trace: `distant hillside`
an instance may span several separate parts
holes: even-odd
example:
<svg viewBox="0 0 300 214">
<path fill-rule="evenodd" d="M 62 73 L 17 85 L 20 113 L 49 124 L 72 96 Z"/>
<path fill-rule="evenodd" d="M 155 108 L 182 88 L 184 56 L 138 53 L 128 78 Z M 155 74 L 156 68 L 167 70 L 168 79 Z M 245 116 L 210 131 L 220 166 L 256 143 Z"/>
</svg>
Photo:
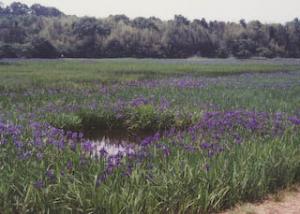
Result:
<svg viewBox="0 0 300 214">
<path fill-rule="evenodd" d="M 285 24 L 263 24 L 258 21 L 246 22 L 242 20 L 238 23 L 215 21 L 207 22 L 204 18 L 200 19 L 190 20 L 180 15 L 175 15 L 174 20 L 164 21 L 154 17 L 148 18 L 138 17 L 134 19 L 130 19 L 124 15 L 116 15 L 101 19 L 90 17 L 79 17 L 66 15 L 58 9 L 37 4 L 30 6 L 16 2 L 6 7 L 0 5 L 0 58 L 14 58 L 18 57 L 35 58 L 75 57 L 86 58 L 123 57 L 184 58 L 194 56 L 225 58 L 231 56 L 242 58 L 246 58 L 254 56 L 267 57 L 289 57 L 296 58 L 300 57 L 300 22 L 297 18 Z"/>
</svg>

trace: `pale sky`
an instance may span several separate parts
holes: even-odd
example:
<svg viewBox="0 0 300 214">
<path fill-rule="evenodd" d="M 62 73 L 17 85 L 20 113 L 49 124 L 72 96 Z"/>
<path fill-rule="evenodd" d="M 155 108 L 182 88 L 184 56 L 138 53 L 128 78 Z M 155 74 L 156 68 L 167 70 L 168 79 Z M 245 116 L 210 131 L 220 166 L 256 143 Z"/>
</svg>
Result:
<svg viewBox="0 0 300 214">
<path fill-rule="evenodd" d="M 300 0 L 18 0 L 29 5 L 36 3 L 39 3 L 46 6 L 52 6 L 56 7 L 68 15 L 74 15 L 83 16 L 85 15 L 99 17 L 106 17 L 111 14 L 124 14 L 131 18 L 141 16 L 146 17 L 155 16 L 164 20 L 168 19 L 172 19 L 175 14 L 180 14 L 190 19 L 205 17 L 208 20 L 233 21 L 238 21 L 242 18 L 248 21 L 256 19 L 266 23 L 277 22 L 283 23 L 292 20 L 296 17 L 300 17 Z M 0 0 L 2 2 L 6 5 L 10 4 L 14 0 Z"/>
</svg>

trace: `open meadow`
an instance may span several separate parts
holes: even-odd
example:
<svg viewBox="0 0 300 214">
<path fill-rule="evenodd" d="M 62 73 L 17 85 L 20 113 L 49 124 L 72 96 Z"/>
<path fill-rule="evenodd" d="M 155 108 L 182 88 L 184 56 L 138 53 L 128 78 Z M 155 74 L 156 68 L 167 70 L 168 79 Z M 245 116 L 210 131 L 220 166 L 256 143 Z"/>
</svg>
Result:
<svg viewBox="0 0 300 214">
<path fill-rule="evenodd" d="M 263 199 L 267 194 L 277 191 L 300 181 L 300 60 L 284 59 L 265 60 L 205 59 L 185 59 L 187 60 L 123 59 L 84 60 L 80 59 L 43 60 L 0 60 L 0 213 L 215 213 L 231 207 L 240 202 L 249 202 Z"/>
</svg>

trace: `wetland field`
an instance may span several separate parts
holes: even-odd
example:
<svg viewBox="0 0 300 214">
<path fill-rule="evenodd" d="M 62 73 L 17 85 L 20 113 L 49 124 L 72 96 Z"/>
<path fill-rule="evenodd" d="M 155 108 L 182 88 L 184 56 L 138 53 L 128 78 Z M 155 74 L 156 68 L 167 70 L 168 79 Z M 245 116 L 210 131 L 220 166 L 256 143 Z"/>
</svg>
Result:
<svg viewBox="0 0 300 214">
<path fill-rule="evenodd" d="M 294 59 L 253 60 L 219 59 L 202 59 L 192 58 L 183 60 L 135 59 L 104 59 L 100 60 L 74 59 L 46 60 L 0 60 L 0 213 L 217 213 L 242 202 L 260 201 L 267 195 L 285 188 L 300 181 L 300 60 Z"/>
</svg>

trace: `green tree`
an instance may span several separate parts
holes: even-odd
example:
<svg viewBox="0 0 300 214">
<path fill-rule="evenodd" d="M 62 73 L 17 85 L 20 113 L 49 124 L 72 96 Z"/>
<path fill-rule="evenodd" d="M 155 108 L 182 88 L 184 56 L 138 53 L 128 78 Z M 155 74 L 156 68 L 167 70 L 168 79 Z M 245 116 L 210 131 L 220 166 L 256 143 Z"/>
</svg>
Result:
<svg viewBox="0 0 300 214">
<path fill-rule="evenodd" d="M 30 56 L 34 58 L 56 58 L 58 57 L 58 53 L 56 49 L 50 42 L 43 38 L 34 38 L 31 43 L 31 51 Z"/>
</svg>

